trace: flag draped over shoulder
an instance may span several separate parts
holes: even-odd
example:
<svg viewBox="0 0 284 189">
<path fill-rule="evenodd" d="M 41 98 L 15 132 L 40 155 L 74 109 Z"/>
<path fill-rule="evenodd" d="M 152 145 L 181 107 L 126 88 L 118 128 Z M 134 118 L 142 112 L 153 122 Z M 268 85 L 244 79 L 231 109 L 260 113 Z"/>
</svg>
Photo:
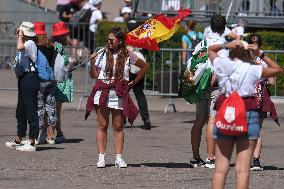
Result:
<svg viewBox="0 0 284 189">
<path fill-rule="evenodd" d="M 190 103 L 196 103 L 201 101 L 206 98 L 206 94 L 208 90 L 210 87 L 212 76 L 211 67 L 210 69 L 210 64 L 208 61 L 208 49 L 207 40 L 203 40 L 198 44 L 195 51 L 192 56 L 188 61 L 186 67 L 185 71 L 181 74 L 180 89 L 180 93 L 183 98 Z"/>
<path fill-rule="evenodd" d="M 171 18 L 164 15 L 158 15 L 150 19 L 149 19 L 142 25 L 130 32 L 126 35 L 126 43 L 129 45 L 136 47 L 143 48 L 156 51 L 159 50 L 158 43 L 160 42 L 168 39 L 178 30 L 180 21 L 184 20 L 183 19 L 191 14 L 191 10 L 189 9 L 180 9 L 177 16 Z"/>
</svg>

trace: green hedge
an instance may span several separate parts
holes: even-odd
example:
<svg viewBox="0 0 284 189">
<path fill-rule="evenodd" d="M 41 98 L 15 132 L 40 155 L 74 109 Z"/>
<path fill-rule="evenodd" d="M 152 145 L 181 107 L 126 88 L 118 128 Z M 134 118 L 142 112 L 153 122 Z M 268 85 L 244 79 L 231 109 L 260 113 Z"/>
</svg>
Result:
<svg viewBox="0 0 284 189">
<path fill-rule="evenodd" d="M 260 31 L 256 32 L 263 38 L 263 50 L 284 50 L 284 33 L 275 31 Z M 119 25 L 124 28 L 125 31 L 127 31 L 126 23 L 105 22 L 98 25 L 98 31 L 96 35 L 96 46 L 104 46 L 106 38 L 108 33 L 114 26 Z M 160 48 L 181 48 L 181 38 L 185 31 L 181 26 L 180 28 L 169 40 L 161 42 L 159 45 Z M 274 88 L 271 89 L 272 95 L 278 95 L 284 96 L 284 75 L 282 75 L 277 77 L 277 85 L 276 94 L 274 92 Z M 276 54 L 269 53 L 268 56 L 275 60 L 282 66 L 284 66 L 284 53 L 280 53 Z M 161 52 L 155 52 L 156 54 L 155 70 L 158 71 L 160 70 Z M 151 65 L 151 69 L 153 64 L 153 51 L 147 51 L 147 62 Z M 152 87 L 152 71 L 150 70 L 147 76 L 148 80 L 147 81 L 147 87 Z M 178 55 L 176 53 L 173 58 L 174 62 L 173 67 L 174 71 L 178 69 L 178 65 L 174 63 L 178 61 Z M 169 54 L 164 55 L 164 60 L 169 59 Z M 204 28 L 200 27 L 196 30 L 202 32 Z M 169 66 L 165 64 L 166 68 Z"/>
<path fill-rule="evenodd" d="M 262 37 L 263 41 L 263 50 L 284 50 L 284 34 L 283 32 L 267 31 L 259 31 L 261 32 L 256 32 Z M 274 87 L 270 87 L 272 95 L 280 96 L 284 96 L 284 74 L 281 75 L 276 77 L 276 87 L 277 85 L 276 92 Z M 268 53 L 268 56 L 274 60 L 283 67 L 284 65 L 284 53 Z"/>
</svg>

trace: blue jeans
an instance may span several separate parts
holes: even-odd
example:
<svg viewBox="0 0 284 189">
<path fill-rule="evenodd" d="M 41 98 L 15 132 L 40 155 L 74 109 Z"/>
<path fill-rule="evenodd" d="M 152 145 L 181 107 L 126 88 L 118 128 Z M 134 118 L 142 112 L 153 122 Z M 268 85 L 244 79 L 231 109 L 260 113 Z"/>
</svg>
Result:
<svg viewBox="0 0 284 189">
<path fill-rule="evenodd" d="M 255 111 L 247 111 L 246 113 L 246 117 L 248 125 L 248 133 L 244 135 L 236 137 L 237 136 L 234 136 L 222 135 L 218 130 L 216 126 L 214 126 L 213 131 L 213 138 L 216 139 L 223 139 L 230 140 L 239 139 L 254 140 L 259 138 L 260 137 L 260 133 L 259 116 L 259 112 Z"/>
</svg>

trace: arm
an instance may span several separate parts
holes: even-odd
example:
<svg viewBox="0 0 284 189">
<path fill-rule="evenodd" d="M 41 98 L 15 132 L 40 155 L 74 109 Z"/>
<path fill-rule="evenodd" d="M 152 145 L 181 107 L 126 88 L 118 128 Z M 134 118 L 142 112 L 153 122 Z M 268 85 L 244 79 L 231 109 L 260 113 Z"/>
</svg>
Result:
<svg viewBox="0 0 284 189">
<path fill-rule="evenodd" d="M 95 64 L 96 63 L 97 55 L 98 57 L 97 53 L 93 53 L 90 57 L 91 61 L 91 66 L 89 72 L 90 77 L 93 79 L 97 79 L 99 75 L 98 69 Z"/>
<path fill-rule="evenodd" d="M 217 82 L 217 75 L 214 73 L 213 72 L 211 83 L 211 87 L 213 87 Z"/>
<path fill-rule="evenodd" d="M 283 73 L 283 69 L 276 63 L 271 59 L 268 57 L 264 55 L 265 56 L 261 59 L 264 60 L 266 62 L 269 67 L 267 68 L 263 68 L 262 75 L 262 77 L 269 78 Z"/>
<path fill-rule="evenodd" d="M 267 68 L 263 68 L 262 73 L 262 77 L 267 78 L 269 78 L 280 74 L 283 73 L 283 69 L 275 62 L 264 54 L 258 49 L 256 45 L 250 44 L 248 45 L 248 49 L 252 51 L 255 55 L 261 58 L 268 66 Z"/>
<path fill-rule="evenodd" d="M 182 63 L 185 64 L 186 62 L 186 50 L 187 46 L 186 42 L 182 41 L 182 50 L 183 48 L 182 55 Z"/>
<path fill-rule="evenodd" d="M 129 84 L 130 88 L 131 87 L 140 81 L 145 75 L 149 68 L 149 65 L 145 63 L 142 59 L 139 58 L 134 65 L 140 68 L 141 69 L 137 74 L 136 78 L 131 82 Z"/>
<path fill-rule="evenodd" d="M 237 40 L 230 43 L 220 44 L 213 45 L 208 48 L 208 54 L 211 61 L 213 63 L 215 59 L 218 55 L 217 54 L 218 51 L 222 49 L 232 49 L 237 47 L 238 46 L 243 46 L 242 42 Z"/>
<path fill-rule="evenodd" d="M 274 86 L 275 84 L 275 78 L 274 77 L 270 77 L 270 79 L 269 77 L 267 81 L 268 83 L 267 84 Z"/>
<path fill-rule="evenodd" d="M 25 49 L 23 35 L 23 31 L 22 31 L 18 29 L 17 30 L 17 39 L 18 37 L 17 42 L 17 50 L 24 50 Z"/>
</svg>

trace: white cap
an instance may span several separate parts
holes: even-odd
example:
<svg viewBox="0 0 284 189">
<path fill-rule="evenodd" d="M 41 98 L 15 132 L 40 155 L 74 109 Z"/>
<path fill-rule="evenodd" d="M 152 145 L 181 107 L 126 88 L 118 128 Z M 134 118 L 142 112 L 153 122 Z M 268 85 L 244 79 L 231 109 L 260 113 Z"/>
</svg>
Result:
<svg viewBox="0 0 284 189">
<path fill-rule="evenodd" d="M 122 15 L 126 13 L 131 13 L 133 11 L 128 7 L 124 7 L 121 9 L 121 13 Z"/>
<path fill-rule="evenodd" d="M 89 0 L 88 3 L 91 4 L 95 6 L 102 2 L 102 0 Z"/>
<path fill-rule="evenodd" d="M 19 29 L 22 31 L 23 31 L 24 35 L 29 37 L 33 37 L 37 35 L 36 34 L 34 31 L 34 24 L 30 22 L 22 22 Z"/>
</svg>

